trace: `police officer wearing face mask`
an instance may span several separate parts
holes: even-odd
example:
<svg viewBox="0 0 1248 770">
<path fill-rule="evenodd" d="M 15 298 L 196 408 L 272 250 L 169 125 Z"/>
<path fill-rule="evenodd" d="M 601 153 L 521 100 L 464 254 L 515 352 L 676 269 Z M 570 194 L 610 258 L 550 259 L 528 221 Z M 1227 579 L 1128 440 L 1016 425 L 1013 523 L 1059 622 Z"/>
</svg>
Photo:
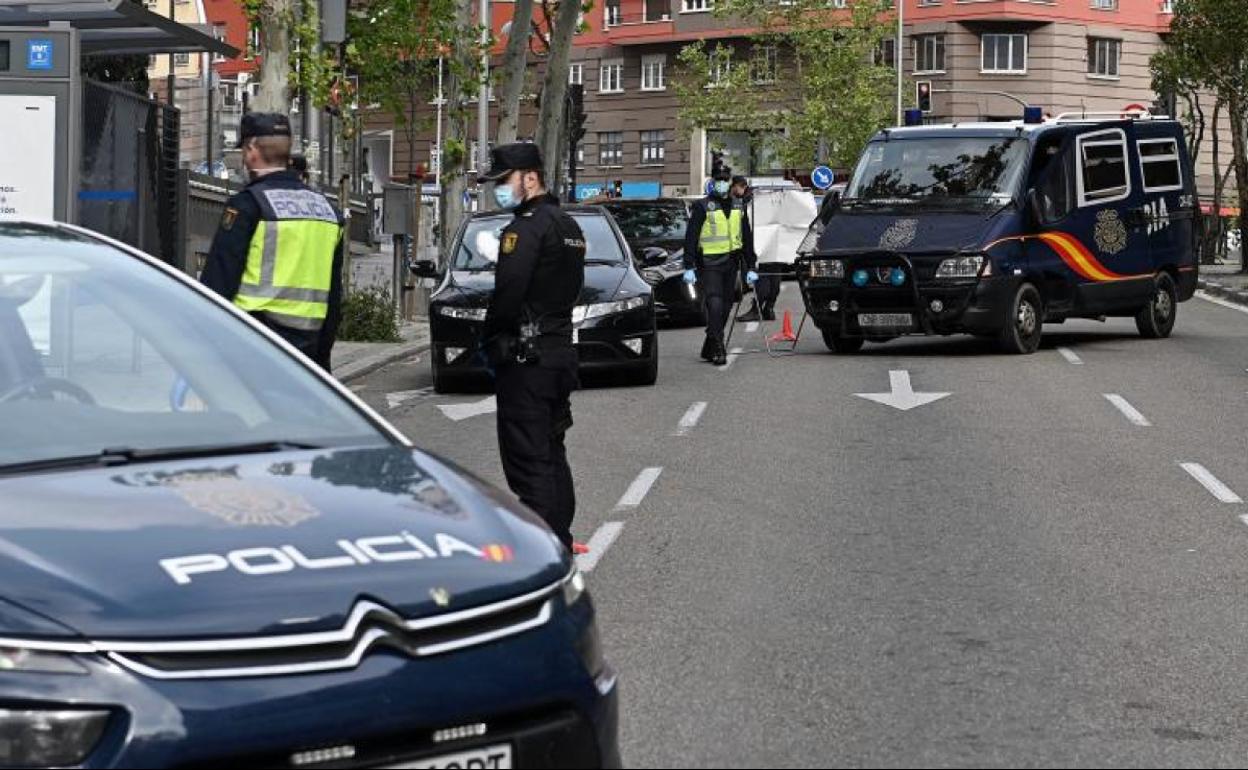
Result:
<svg viewBox="0 0 1248 770">
<path fill-rule="evenodd" d="M 496 375 L 497 425 L 501 459 L 509 487 L 527 505 L 541 516 L 569 550 L 575 550 L 570 527 L 575 513 L 575 494 L 565 446 L 565 432 L 573 425 L 569 394 L 579 386 L 577 375 L 578 357 L 572 342 L 572 313 L 583 287 L 586 244 L 582 230 L 545 188 L 542 158 L 536 145 L 519 143 L 493 149 L 491 168 L 479 181 L 495 183 L 494 194 L 499 207 L 515 215 L 501 233 L 494 292 L 484 324 L 485 346 Z"/>
<path fill-rule="evenodd" d="M 706 338 L 700 356 L 718 366 L 727 365 L 727 353 L 724 342 L 725 330 L 731 313 L 739 270 L 746 269 L 746 282 L 752 286 L 759 279 L 754 269 L 752 242 L 746 247 L 749 228 L 743 205 L 735 205 L 731 193 L 732 171 L 724 165 L 714 170 L 712 191 L 706 198 L 693 204 L 685 236 L 684 263 L 685 268 L 684 281 L 689 284 L 698 283 L 703 295 L 707 318 Z"/>
<path fill-rule="evenodd" d="M 228 201 L 200 278 L 202 283 L 256 318 L 326 370 L 330 368 L 329 351 L 339 323 L 341 310 L 344 219 L 326 197 L 308 187 L 291 167 L 291 131 L 289 119 L 281 114 L 252 112 L 242 118 L 238 144 L 250 183 Z"/>
</svg>

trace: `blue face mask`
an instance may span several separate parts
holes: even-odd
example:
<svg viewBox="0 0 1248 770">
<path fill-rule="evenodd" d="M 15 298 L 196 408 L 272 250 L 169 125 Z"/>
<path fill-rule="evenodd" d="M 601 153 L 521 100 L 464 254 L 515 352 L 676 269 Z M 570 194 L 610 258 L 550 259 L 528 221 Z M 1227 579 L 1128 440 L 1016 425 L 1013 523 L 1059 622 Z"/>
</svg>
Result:
<svg viewBox="0 0 1248 770">
<path fill-rule="evenodd" d="M 510 185 L 504 184 L 500 184 L 494 188 L 493 192 L 496 203 L 502 210 L 512 210 L 519 206 L 521 202 L 515 195 Z"/>
<path fill-rule="evenodd" d="M 730 182 L 726 181 L 715 181 L 714 188 L 716 194 L 721 197 L 727 196 L 730 188 Z"/>
</svg>

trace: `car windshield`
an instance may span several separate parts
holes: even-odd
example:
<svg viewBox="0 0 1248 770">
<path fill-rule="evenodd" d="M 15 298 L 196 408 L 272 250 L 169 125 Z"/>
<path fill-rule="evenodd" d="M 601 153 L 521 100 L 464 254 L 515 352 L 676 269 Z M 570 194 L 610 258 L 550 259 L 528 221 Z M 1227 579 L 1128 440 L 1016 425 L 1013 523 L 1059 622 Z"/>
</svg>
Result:
<svg viewBox="0 0 1248 770">
<path fill-rule="evenodd" d="M 687 211 L 683 205 L 654 203 L 647 205 L 607 205 L 607 209 L 615 219 L 626 238 L 630 240 L 676 240 L 684 238 L 688 219 Z"/>
<path fill-rule="evenodd" d="M 1019 182 L 1027 154 L 1027 141 L 1016 137 L 934 137 L 885 140 L 870 142 L 860 161 L 844 197 L 846 206 L 881 204 L 905 205 L 950 203 L 1003 204 L 1011 200 Z"/>
<path fill-rule="evenodd" d="M 0 468 L 111 452 L 155 455 L 164 450 L 272 444 L 318 446 L 384 445 L 390 440 L 362 413 L 262 335 L 203 296 L 142 261 L 101 242 L 54 228 L 0 223 L 0 432 Z"/>
<path fill-rule="evenodd" d="M 477 218 L 469 221 L 456 251 L 453 269 L 464 271 L 493 271 L 499 255 L 501 232 L 512 219 L 508 216 Z M 623 263 L 625 255 L 607 217 L 597 213 L 574 213 L 573 217 L 584 233 L 587 246 L 586 261 L 592 263 Z"/>
</svg>

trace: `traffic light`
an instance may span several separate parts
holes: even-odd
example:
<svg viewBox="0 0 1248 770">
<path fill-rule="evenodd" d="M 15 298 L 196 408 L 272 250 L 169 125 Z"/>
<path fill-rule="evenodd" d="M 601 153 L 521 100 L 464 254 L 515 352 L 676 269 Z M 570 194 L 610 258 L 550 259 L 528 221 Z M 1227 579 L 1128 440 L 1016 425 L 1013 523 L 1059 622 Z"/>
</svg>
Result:
<svg viewBox="0 0 1248 770">
<path fill-rule="evenodd" d="M 923 113 L 927 114 L 932 112 L 932 83 L 929 81 L 918 81 L 916 84 L 916 101 L 918 109 Z"/>
<path fill-rule="evenodd" d="M 619 199 L 623 197 L 623 186 L 622 180 L 615 180 L 612 187 L 612 197 Z"/>
</svg>

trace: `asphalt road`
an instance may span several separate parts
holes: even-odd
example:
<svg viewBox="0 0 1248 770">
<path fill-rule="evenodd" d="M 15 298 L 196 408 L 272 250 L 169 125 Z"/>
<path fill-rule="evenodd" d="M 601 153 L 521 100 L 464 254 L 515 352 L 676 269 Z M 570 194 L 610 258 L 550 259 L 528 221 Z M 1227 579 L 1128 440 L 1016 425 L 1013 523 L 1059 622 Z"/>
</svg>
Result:
<svg viewBox="0 0 1248 770">
<path fill-rule="evenodd" d="M 911 339 L 867 346 L 858 357 L 833 357 L 810 330 L 791 358 L 744 352 L 724 371 L 698 361 L 699 330 L 663 331 L 660 384 L 653 388 L 591 388 L 575 394 L 570 449 L 580 505 L 575 534 L 597 546 L 587 562 L 609 656 L 621 675 L 623 754 L 631 766 L 1240 766 L 1248 750 L 1248 506 L 1232 501 L 1248 494 L 1248 314 L 1198 299 L 1183 305 L 1171 340 L 1143 341 L 1129 320 L 1049 326 L 1040 353 L 1007 358 L 975 338 Z M 492 416 L 484 395 L 432 396 L 427 361 L 391 366 L 355 387 L 418 443 L 502 485 Z M 890 391 L 890 372 L 907 372 L 915 392 L 950 394 L 904 412 L 854 395 Z M 739 331 L 733 344 L 757 349 L 762 334 Z M 790 285 L 782 302 L 795 309 L 801 302 Z"/>
</svg>

